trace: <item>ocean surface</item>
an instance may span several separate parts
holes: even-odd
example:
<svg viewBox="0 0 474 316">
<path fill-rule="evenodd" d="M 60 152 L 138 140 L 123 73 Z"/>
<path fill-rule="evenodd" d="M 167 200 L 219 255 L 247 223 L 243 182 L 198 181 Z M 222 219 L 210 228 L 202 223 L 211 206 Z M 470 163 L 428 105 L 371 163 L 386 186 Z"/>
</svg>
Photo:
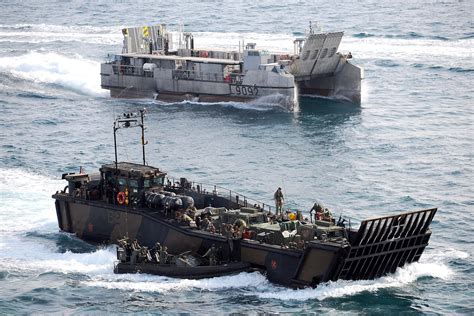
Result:
<svg viewBox="0 0 474 316">
<path fill-rule="evenodd" d="M 473 257 L 474 173 L 473 148 L 474 26 L 472 1 L 268 1 L 77 1 L 33 1 L 2 0 L 0 18 L 0 314 L 49 313 L 247 313 L 407 313 L 474 314 L 474 262 Z M 114 159 L 112 123 L 117 114 L 147 107 L 147 159 L 150 164 L 167 170 L 170 175 L 223 186 L 271 204 L 275 187 L 282 186 L 289 206 L 307 211 L 315 200 L 325 203 L 337 215 L 351 216 L 353 223 L 366 218 L 431 207 L 440 208 L 431 226 L 433 235 L 421 260 L 380 279 L 354 282 L 340 281 L 323 284 L 315 289 L 292 290 L 269 283 L 263 274 L 251 273 L 194 281 L 143 275 L 113 275 L 114 247 L 95 247 L 58 230 L 52 194 L 66 185 L 60 173 L 78 171 L 81 165 L 90 173 Z M 259 48 L 282 52 L 292 51 L 292 37 L 302 35 L 311 20 L 317 20 L 325 31 L 345 31 L 340 50 L 353 53 L 355 63 L 366 68 L 361 106 L 329 99 L 311 98 L 302 100 L 299 111 L 294 113 L 262 103 L 160 103 L 149 100 L 115 100 L 100 88 L 99 67 L 109 53 L 121 52 L 121 27 L 165 23 L 175 31 L 182 22 L 194 35 L 197 48 L 237 48 L 239 39 L 256 42 Z M 141 161 L 138 130 L 118 134 L 120 160 Z"/>
</svg>

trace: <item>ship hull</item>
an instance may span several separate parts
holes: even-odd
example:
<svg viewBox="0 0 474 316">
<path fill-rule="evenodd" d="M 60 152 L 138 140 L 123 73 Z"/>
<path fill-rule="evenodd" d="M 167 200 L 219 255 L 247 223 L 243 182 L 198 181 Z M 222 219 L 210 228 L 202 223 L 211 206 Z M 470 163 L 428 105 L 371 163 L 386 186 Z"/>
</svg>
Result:
<svg viewBox="0 0 474 316">
<path fill-rule="evenodd" d="M 272 282 L 292 287 L 313 286 L 322 281 L 331 280 L 346 251 L 338 245 L 329 243 L 323 247 L 309 246 L 306 250 L 286 249 L 276 245 L 270 245 L 251 240 L 241 239 L 229 239 L 221 235 L 192 229 L 188 226 L 179 226 L 149 210 L 105 205 L 100 202 L 85 201 L 60 193 L 53 196 L 56 200 L 56 209 L 59 227 L 63 231 L 75 234 L 78 238 L 94 244 L 113 244 L 126 235 L 132 240 L 136 239 L 143 245 L 151 248 L 157 241 L 168 248 L 170 253 L 177 254 L 189 251 L 202 254 L 213 245 L 219 249 L 223 260 L 235 260 L 250 264 L 256 268 L 266 271 L 268 279 Z M 315 260 L 306 260 L 311 257 Z"/>
<path fill-rule="evenodd" d="M 279 105 L 289 110 L 294 110 L 297 105 L 297 96 L 294 84 L 293 77 L 289 78 L 277 75 L 273 73 L 263 74 L 255 71 L 246 75 L 241 83 L 226 81 L 219 77 L 213 77 L 211 81 L 200 78 L 194 78 L 195 73 L 184 73 L 166 69 L 156 69 L 152 72 L 144 72 L 133 66 L 133 72 L 121 73 L 117 65 L 104 62 L 101 66 L 101 87 L 110 91 L 110 96 L 114 98 L 151 98 L 166 102 L 192 101 L 197 102 L 250 102 L 258 100 L 259 103 Z"/>
<path fill-rule="evenodd" d="M 350 102 L 356 104 L 361 104 L 361 81 L 364 75 L 362 68 L 346 62 L 342 65 L 340 70 L 333 74 L 318 76 L 295 76 L 295 82 L 300 96 L 319 97 L 317 96 L 336 99 Z"/>
<path fill-rule="evenodd" d="M 92 243 L 115 243 L 125 236 L 137 240 L 143 245 L 151 248 L 157 241 L 168 247 L 170 253 L 177 254 L 190 251 L 203 255 L 213 244 L 219 249 L 222 260 L 236 261 L 250 264 L 252 267 L 265 271 L 269 281 L 291 287 L 315 286 L 321 282 L 340 279 L 354 280 L 375 278 L 394 271 L 405 264 L 418 261 L 428 243 L 431 233 L 428 227 L 437 209 L 425 210 L 363 221 L 359 230 L 351 232 L 350 243 L 345 243 L 317 240 L 309 242 L 304 249 L 290 249 L 279 246 L 246 239 L 230 239 L 218 234 L 197 230 L 185 225 L 181 225 L 157 212 L 150 209 L 111 205 L 100 201 L 83 200 L 61 192 L 54 195 L 59 228 L 64 231 L 75 234 L 79 238 Z"/>
</svg>

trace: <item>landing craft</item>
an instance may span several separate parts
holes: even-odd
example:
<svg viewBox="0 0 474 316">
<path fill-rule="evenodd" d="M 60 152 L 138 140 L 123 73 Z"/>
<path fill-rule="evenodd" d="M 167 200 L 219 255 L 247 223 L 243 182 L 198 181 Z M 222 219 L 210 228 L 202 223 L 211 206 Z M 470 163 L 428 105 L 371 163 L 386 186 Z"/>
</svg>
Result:
<svg viewBox="0 0 474 316">
<path fill-rule="evenodd" d="M 371 279 L 395 272 L 397 268 L 419 260 L 431 236 L 430 224 L 438 209 L 434 208 L 363 220 L 358 229 L 348 227 L 341 218 L 336 222 L 329 212 L 322 212 L 316 208 L 316 214 L 304 219 L 301 212 L 284 211 L 281 215 L 275 215 L 273 207 L 238 193 L 215 186 L 208 186 L 182 178 L 176 179 L 169 176 L 161 169 L 147 165 L 145 157 L 144 122 L 144 110 L 139 113 L 128 113 L 118 117 L 114 124 L 114 135 L 121 128 L 142 127 L 143 163 L 118 162 L 116 143 L 115 148 L 115 162 L 103 165 L 97 173 L 66 173 L 61 177 L 68 182 L 67 186 L 53 195 L 59 227 L 63 231 L 75 234 L 78 238 L 95 243 L 122 243 L 118 253 L 120 261 L 116 267 L 118 273 L 139 271 L 183 277 L 199 277 L 207 274 L 212 276 L 253 269 L 264 271 L 271 282 L 293 287 L 315 286 L 321 282 L 341 279 L 350 280 Z M 122 244 L 124 238 L 149 249 L 157 249 L 157 243 L 167 248 L 166 255 L 174 255 L 174 263 L 167 259 L 154 259 L 146 252 L 143 261 L 125 252 L 127 246 Z M 197 258 L 204 258 L 210 250 L 214 248 L 207 264 L 189 264 L 190 268 L 172 265 L 183 260 L 181 253 Z M 195 261 L 189 257 L 186 262 Z"/>
<path fill-rule="evenodd" d="M 256 49 L 256 43 L 242 43 L 243 51 L 226 51 L 194 49 L 194 35 L 180 31 L 179 36 L 179 47 L 174 50 L 172 34 L 168 32 L 164 24 L 152 26 L 126 28 L 122 30 L 124 41 L 122 52 L 101 65 L 101 87 L 110 90 L 110 96 L 120 98 L 154 98 L 168 102 L 188 100 L 211 102 L 222 101 L 238 101 L 245 102 L 269 96 L 279 96 L 272 99 L 282 106 L 290 110 L 297 109 L 298 94 L 341 98 L 360 104 L 361 84 L 363 69 L 351 63 L 352 54 L 342 54 L 337 51 L 344 32 L 315 33 L 311 23 L 307 37 L 294 39 L 294 54 L 278 54 Z"/>
</svg>

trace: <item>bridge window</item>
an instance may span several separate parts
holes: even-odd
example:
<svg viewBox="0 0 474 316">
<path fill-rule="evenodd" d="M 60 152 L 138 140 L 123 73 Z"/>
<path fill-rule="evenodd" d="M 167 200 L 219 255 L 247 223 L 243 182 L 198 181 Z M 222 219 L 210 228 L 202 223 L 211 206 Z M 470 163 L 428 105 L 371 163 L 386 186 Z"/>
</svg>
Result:
<svg viewBox="0 0 474 316">
<path fill-rule="evenodd" d="M 159 178 L 154 178 L 153 181 L 153 185 L 157 186 L 155 185 L 162 186 L 164 183 L 164 178 L 162 177 L 157 177 Z"/>
<path fill-rule="evenodd" d="M 331 51 L 328 57 L 329 58 L 333 57 L 336 51 L 336 47 L 333 47 L 331 50 Z"/>
<path fill-rule="evenodd" d="M 313 53 L 311 57 L 311 59 L 316 59 L 319 53 L 319 49 L 316 49 Z"/>
<path fill-rule="evenodd" d="M 326 47 L 322 52 L 321 56 L 319 57 L 322 58 L 326 57 L 328 50 Z"/>
<path fill-rule="evenodd" d="M 119 186 L 126 186 L 127 182 L 127 180 L 123 178 L 118 178 L 118 182 Z"/>
</svg>

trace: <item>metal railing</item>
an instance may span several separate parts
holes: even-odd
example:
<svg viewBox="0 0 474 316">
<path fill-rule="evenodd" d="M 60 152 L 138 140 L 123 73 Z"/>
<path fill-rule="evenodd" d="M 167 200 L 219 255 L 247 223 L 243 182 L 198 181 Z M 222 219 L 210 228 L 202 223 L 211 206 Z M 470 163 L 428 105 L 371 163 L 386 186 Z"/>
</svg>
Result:
<svg viewBox="0 0 474 316">
<path fill-rule="evenodd" d="M 114 74 L 119 75 L 137 76 L 144 77 L 153 77 L 153 72 L 151 71 L 144 71 L 142 67 L 131 66 L 129 65 L 124 65 L 114 64 L 112 66 Z"/>
<path fill-rule="evenodd" d="M 189 80 L 209 81 L 216 82 L 226 82 L 235 84 L 240 83 L 244 80 L 244 75 L 238 74 L 230 74 L 224 78 L 224 73 L 209 73 L 184 70 L 176 69 L 178 70 L 173 70 L 172 75 L 174 79 Z"/>
<path fill-rule="evenodd" d="M 190 189 L 199 193 L 212 196 L 218 196 L 226 199 L 237 204 L 242 207 L 252 207 L 259 208 L 265 211 L 272 212 L 273 207 L 267 203 L 265 203 L 255 200 L 237 192 L 228 189 L 221 186 L 195 182 L 188 182 Z M 174 188 L 182 188 L 181 180 L 173 177 L 167 176 L 165 185 L 170 186 Z"/>
</svg>

